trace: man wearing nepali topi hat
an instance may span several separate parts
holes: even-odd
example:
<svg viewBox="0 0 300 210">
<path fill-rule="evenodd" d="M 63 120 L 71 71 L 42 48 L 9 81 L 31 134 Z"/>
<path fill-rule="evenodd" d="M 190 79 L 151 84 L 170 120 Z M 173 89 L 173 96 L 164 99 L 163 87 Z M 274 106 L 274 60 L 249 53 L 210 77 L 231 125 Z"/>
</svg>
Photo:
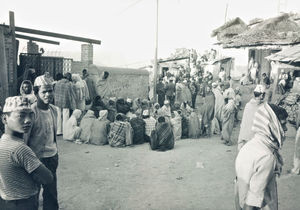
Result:
<svg viewBox="0 0 300 210">
<path fill-rule="evenodd" d="M 34 151 L 36 155 L 47 168 L 51 171 L 54 178 L 52 183 L 42 185 L 43 189 L 43 210 L 55 210 L 59 209 L 57 195 L 57 183 L 56 172 L 58 165 L 58 151 L 56 139 L 57 123 L 57 110 L 54 105 L 50 104 L 53 100 L 54 95 L 53 90 L 53 84 L 48 80 L 39 80 L 34 82 L 34 92 L 37 98 L 37 102 L 31 106 L 35 116 L 33 123 L 32 128 L 29 132 L 25 137 L 28 146 Z"/>
<path fill-rule="evenodd" d="M 28 132 L 30 129 L 34 118 L 34 114 L 30 106 L 28 98 L 21 96 L 14 96 L 6 99 L 3 111 L 2 120 L 5 126 L 5 131 L 0 140 L 0 189 L 0 205 L 1 209 L 20 210 L 20 209 L 29 210 L 38 210 L 38 195 L 39 190 L 37 186 L 40 184 L 45 184 L 53 181 L 53 177 L 51 171 L 44 166 L 32 150 L 24 143 L 23 134 Z"/>
</svg>

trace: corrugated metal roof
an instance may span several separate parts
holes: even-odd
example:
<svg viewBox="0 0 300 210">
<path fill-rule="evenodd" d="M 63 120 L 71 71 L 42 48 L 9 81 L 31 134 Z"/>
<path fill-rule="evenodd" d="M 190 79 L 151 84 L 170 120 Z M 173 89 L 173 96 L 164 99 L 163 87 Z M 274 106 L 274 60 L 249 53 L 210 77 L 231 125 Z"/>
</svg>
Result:
<svg viewBox="0 0 300 210">
<path fill-rule="evenodd" d="M 300 45 L 296 45 L 281 51 L 277 53 L 271 55 L 267 57 L 266 58 L 266 59 L 275 61 L 288 62 L 300 62 Z"/>
</svg>

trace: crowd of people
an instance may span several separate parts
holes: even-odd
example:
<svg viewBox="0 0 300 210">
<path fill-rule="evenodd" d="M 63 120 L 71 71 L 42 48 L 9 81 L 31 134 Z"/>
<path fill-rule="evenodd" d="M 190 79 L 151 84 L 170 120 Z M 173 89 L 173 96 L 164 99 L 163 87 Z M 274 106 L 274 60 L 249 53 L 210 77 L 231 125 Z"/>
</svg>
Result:
<svg viewBox="0 0 300 210">
<path fill-rule="evenodd" d="M 191 76 L 189 71 L 183 68 L 175 78 L 171 73 L 160 77 L 156 87 L 158 103 L 145 99 L 135 98 L 107 97 L 106 94 L 98 95 L 94 81 L 89 75 L 87 70 L 83 70 L 82 75 L 67 73 L 65 75 L 59 74 L 53 79 L 48 72 L 36 78 L 33 84 L 28 80 L 23 81 L 20 88 L 20 96 L 8 97 L 2 111 L 4 128 L 0 143 L 0 206 L 4 209 L 24 209 L 37 210 L 39 193 L 43 187 L 43 210 L 53 210 L 58 209 L 56 172 L 58 165 L 58 159 L 57 136 L 62 136 L 64 140 L 80 144 L 84 143 L 98 145 L 108 144 L 112 147 L 123 147 L 146 143 L 150 145 L 151 150 L 164 151 L 173 149 L 177 140 L 188 138 L 210 137 L 214 134 L 219 136 L 225 145 L 230 146 L 234 143 L 232 139 L 232 132 L 237 120 L 237 114 L 241 107 L 241 97 L 239 85 L 234 89 L 230 76 L 226 77 L 224 72 L 215 79 L 211 72 L 196 71 Z M 251 206 L 261 208 L 265 206 L 276 206 L 277 197 L 275 175 L 281 172 L 282 160 L 279 151 L 283 143 L 287 114 L 284 109 L 269 103 L 266 98 L 267 80 L 263 80 L 262 84 L 258 84 L 254 90 L 253 97 L 245 106 L 238 141 L 238 148 L 239 152 L 236 161 L 236 202 L 239 207 Z M 109 76 L 109 72 L 104 72 L 99 84 L 102 88 L 104 94 L 107 87 L 105 82 Z M 293 168 L 293 172 L 299 173 L 299 153 L 295 158 L 298 165 Z M 265 195 L 266 191 L 271 193 L 268 201 Z M 297 136 L 299 142 L 299 128 Z"/>
</svg>

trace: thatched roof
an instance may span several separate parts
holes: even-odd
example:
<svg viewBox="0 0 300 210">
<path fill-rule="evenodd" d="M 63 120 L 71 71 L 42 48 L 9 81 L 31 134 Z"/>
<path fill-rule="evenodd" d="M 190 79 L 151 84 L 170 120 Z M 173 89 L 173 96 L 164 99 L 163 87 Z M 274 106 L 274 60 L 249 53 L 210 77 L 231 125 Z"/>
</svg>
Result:
<svg viewBox="0 0 300 210">
<path fill-rule="evenodd" d="M 296 46 L 291 47 L 274 54 L 270 55 L 271 56 L 266 57 L 266 59 L 275 61 L 284 62 L 300 62 L 300 45 L 296 45 Z"/>
<path fill-rule="evenodd" d="M 277 17 L 268 19 L 262 22 L 257 24 L 252 28 L 236 36 L 227 42 L 223 42 L 223 48 L 232 48 L 249 47 L 267 45 L 290 45 L 300 43 L 300 26 L 294 21 L 290 18 L 290 14 L 284 14 Z"/>
<path fill-rule="evenodd" d="M 238 17 L 236 18 L 225 23 L 225 24 L 218 28 L 214 30 L 213 31 L 211 35 L 213 37 L 217 36 L 218 41 L 222 41 L 220 42 L 226 41 L 243 32 L 248 29 L 246 24 Z"/>
</svg>

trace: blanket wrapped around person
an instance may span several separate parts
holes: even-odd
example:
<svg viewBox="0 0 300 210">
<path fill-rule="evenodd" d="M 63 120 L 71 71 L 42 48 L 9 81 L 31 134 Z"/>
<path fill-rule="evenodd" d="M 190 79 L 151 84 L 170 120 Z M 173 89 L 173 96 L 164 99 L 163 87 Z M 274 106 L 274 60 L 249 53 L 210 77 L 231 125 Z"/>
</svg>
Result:
<svg viewBox="0 0 300 210">
<path fill-rule="evenodd" d="M 175 144 L 173 132 L 170 123 L 166 122 L 165 123 L 165 118 L 161 116 L 161 117 L 158 118 L 158 122 L 155 130 L 153 132 L 152 130 L 150 141 L 150 146 L 152 150 L 164 151 L 173 149 Z"/>
</svg>

